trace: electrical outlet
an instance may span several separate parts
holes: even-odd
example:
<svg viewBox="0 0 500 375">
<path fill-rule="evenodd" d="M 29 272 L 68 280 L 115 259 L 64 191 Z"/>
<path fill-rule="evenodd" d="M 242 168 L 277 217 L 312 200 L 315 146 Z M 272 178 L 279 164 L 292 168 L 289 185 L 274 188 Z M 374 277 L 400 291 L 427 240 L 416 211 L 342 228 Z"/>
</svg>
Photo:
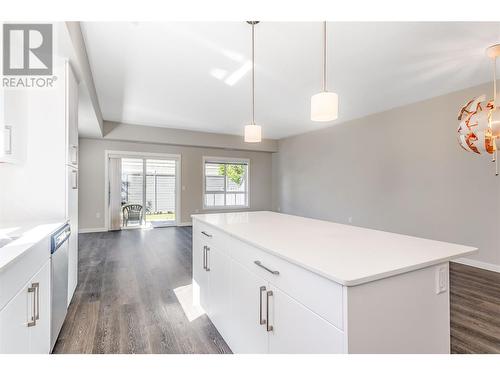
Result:
<svg viewBox="0 0 500 375">
<path fill-rule="evenodd" d="M 448 288 L 448 268 L 445 266 L 440 266 L 436 268 L 436 294 L 440 294 L 446 292 Z"/>
<path fill-rule="evenodd" d="M 352 217 L 348 217 L 348 223 L 351 224 L 352 224 L 352 220 L 353 222 Z"/>
<path fill-rule="evenodd" d="M 95 215 L 97 219 L 98 217 L 98 220 L 101 216 L 101 215 L 98 211 Z"/>
</svg>

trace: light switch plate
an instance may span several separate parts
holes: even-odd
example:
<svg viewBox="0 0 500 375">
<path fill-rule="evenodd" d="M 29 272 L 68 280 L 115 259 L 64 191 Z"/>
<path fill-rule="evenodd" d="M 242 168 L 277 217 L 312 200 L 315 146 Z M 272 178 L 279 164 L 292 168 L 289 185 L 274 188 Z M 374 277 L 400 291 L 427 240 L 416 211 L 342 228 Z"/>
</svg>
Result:
<svg viewBox="0 0 500 375">
<path fill-rule="evenodd" d="M 436 268 L 436 278 L 435 282 L 436 290 L 436 294 L 440 294 L 446 292 L 448 288 L 448 267 L 444 266 L 440 266 Z"/>
</svg>

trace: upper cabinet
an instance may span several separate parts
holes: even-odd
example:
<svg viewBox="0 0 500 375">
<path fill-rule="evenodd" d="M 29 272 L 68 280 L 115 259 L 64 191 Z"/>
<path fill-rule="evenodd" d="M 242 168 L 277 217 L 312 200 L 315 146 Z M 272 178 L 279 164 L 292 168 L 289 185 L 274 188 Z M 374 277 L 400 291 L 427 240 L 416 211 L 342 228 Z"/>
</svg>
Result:
<svg viewBox="0 0 500 375">
<path fill-rule="evenodd" d="M 78 83 L 70 63 L 66 62 L 65 66 L 66 72 L 66 101 L 67 143 L 67 165 L 78 168 L 78 152 L 79 154 L 78 145 Z"/>
<path fill-rule="evenodd" d="M 29 116 L 29 92 L 25 89 L 0 89 L 0 163 L 10 163 L 21 164 L 25 162 L 27 150 L 27 132 Z"/>
</svg>

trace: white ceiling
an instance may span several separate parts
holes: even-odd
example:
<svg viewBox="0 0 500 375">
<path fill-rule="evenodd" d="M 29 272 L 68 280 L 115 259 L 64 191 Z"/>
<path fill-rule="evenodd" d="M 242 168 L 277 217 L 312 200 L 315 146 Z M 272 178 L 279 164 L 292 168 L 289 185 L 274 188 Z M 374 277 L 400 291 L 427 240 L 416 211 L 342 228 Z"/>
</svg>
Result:
<svg viewBox="0 0 500 375">
<path fill-rule="evenodd" d="M 333 123 L 316 123 L 309 120 L 310 96 L 321 90 L 322 23 L 262 22 L 256 26 L 256 78 L 256 122 L 263 126 L 263 137 L 277 139 L 331 125 L 490 81 L 492 76 L 491 63 L 483 53 L 487 46 L 500 42 L 500 23 L 329 23 L 328 89 L 338 93 L 340 98 L 339 119 Z M 251 74 L 248 70 L 251 54 L 250 26 L 244 22 L 169 22 L 164 23 L 104 22 L 82 24 L 91 66 L 104 119 L 128 123 L 243 135 L 243 125 L 251 121 Z"/>
</svg>

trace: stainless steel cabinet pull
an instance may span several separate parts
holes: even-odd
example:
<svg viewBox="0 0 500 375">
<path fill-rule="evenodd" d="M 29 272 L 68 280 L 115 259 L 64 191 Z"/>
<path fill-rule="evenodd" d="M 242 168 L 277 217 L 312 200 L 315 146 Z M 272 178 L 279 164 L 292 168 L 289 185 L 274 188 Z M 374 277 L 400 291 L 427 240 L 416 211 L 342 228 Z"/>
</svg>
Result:
<svg viewBox="0 0 500 375">
<path fill-rule="evenodd" d="M 262 312 L 262 292 L 266 291 L 266 287 L 265 286 L 261 286 L 259 292 L 259 324 L 261 325 L 265 325 L 266 323 L 266 319 L 263 319 Z"/>
<path fill-rule="evenodd" d="M 273 270 L 270 269 L 265 266 L 259 261 L 254 261 L 255 264 L 260 267 L 264 269 L 272 274 L 277 275 L 279 275 L 279 271 Z"/>
<path fill-rule="evenodd" d="M 40 319 L 39 318 L 40 304 L 40 300 L 39 293 L 40 295 L 39 287 L 39 283 L 32 283 L 32 287 L 35 288 L 36 298 L 36 308 L 35 321 Z"/>
<path fill-rule="evenodd" d="M 71 159 L 71 163 L 74 165 L 77 165 L 78 163 L 78 146 L 74 145 L 71 145 L 72 155 Z"/>
<path fill-rule="evenodd" d="M 78 188 L 78 172 L 76 171 L 72 171 L 73 176 L 72 187 L 73 190 L 77 190 Z"/>
<path fill-rule="evenodd" d="M 206 249 L 206 271 L 210 271 L 209 261 L 210 259 L 209 257 L 210 247 L 207 246 Z"/>
<path fill-rule="evenodd" d="M 204 246 L 203 249 L 203 267 L 206 271 L 206 252 L 207 246 Z"/>
<path fill-rule="evenodd" d="M 28 293 L 33 293 L 32 306 L 32 313 L 31 322 L 30 320 L 27 324 L 28 327 L 32 327 L 36 325 L 36 288 L 32 287 L 29 287 L 28 289 Z"/>
<path fill-rule="evenodd" d="M 274 295 L 272 291 L 267 291 L 266 296 L 266 329 L 268 332 L 273 331 L 273 326 L 269 324 L 269 298 Z"/>
<path fill-rule="evenodd" d="M 201 232 L 201 233 L 210 238 L 212 238 L 212 235 L 207 233 L 204 231 Z"/>
</svg>

